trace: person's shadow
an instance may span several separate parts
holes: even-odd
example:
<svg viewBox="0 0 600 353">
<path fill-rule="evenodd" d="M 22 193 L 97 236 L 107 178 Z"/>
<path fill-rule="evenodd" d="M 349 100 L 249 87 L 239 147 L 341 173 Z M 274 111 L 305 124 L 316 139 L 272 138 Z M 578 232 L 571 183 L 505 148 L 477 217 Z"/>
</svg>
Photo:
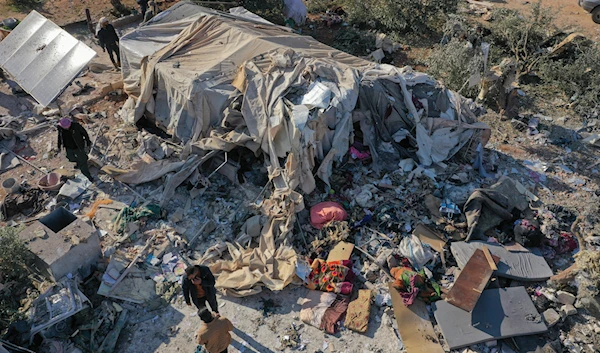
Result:
<svg viewBox="0 0 600 353">
<path fill-rule="evenodd" d="M 245 333 L 234 327 L 232 332 L 243 342 L 239 342 L 233 338 L 231 345 L 239 351 L 243 352 L 270 353 L 275 353 L 271 349 L 267 348 Z"/>
</svg>

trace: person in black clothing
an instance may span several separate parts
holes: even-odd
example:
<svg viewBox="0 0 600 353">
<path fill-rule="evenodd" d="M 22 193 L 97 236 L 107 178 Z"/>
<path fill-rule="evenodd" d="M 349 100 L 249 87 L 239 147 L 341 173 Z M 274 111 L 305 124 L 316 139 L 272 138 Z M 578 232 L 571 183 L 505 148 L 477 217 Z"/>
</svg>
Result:
<svg viewBox="0 0 600 353">
<path fill-rule="evenodd" d="M 113 26 L 111 25 L 106 17 L 100 18 L 99 27 L 97 32 L 97 36 L 100 45 L 105 53 L 108 50 L 109 57 L 115 68 L 119 68 L 121 65 L 120 58 L 119 43 L 119 39 L 117 34 Z M 116 62 L 113 56 L 113 52 L 116 56 Z"/>
<path fill-rule="evenodd" d="M 139 5 L 141 10 L 142 18 L 143 19 L 145 18 L 145 14 L 148 8 L 148 4 L 149 0 L 137 0 L 138 5 Z"/>
<path fill-rule="evenodd" d="M 64 147 L 66 151 L 66 156 L 69 161 L 76 163 L 76 168 L 80 169 L 83 174 L 92 182 L 93 178 L 89 170 L 88 163 L 88 155 L 86 151 L 91 145 L 89 136 L 86 130 L 78 123 L 68 118 L 63 118 L 59 120 L 58 129 L 58 149 L 59 151 Z"/>
<path fill-rule="evenodd" d="M 214 276 L 208 267 L 200 265 L 196 265 L 187 268 L 182 280 L 182 288 L 185 300 L 188 306 L 193 302 L 196 307 L 200 310 L 205 309 L 207 300 L 212 310 L 216 314 L 218 314 L 218 308 L 216 296 L 215 281 Z"/>
</svg>

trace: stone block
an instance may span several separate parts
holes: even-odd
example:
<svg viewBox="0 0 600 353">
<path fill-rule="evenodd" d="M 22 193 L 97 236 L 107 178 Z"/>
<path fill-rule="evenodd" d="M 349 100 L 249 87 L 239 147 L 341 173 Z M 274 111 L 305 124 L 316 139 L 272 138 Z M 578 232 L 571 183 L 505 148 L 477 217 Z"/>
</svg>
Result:
<svg viewBox="0 0 600 353">
<path fill-rule="evenodd" d="M 564 291 L 561 290 L 556 293 L 556 296 L 558 300 L 561 304 L 569 305 L 573 305 L 574 304 L 576 299 L 575 295 L 572 294 L 568 292 Z"/>
<path fill-rule="evenodd" d="M 546 310 L 542 315 L 546 324 L 550 327 L 554 326 L 560 319 L 561 318 L 560 316 L 554 309 L 550 308 L 551 309 Z"/>
</svg>

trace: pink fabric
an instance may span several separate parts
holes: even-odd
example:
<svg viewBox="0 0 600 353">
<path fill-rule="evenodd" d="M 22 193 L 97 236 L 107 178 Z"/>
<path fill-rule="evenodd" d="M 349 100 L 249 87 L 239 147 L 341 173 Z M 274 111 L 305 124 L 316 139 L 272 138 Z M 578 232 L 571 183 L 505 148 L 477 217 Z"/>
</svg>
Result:
<svg viewBox="0 0 600 353">
<path fill-rule="evenodd" d="M 330 222 L 334 220 L 343 221 L 347 219 L 347 213 L 341 205 L 335 202 L 322 202 L 317 204 L 310 209 L 310 221 L 311 225 L 317 229 L 321 229 L 325 225 Z"/>
<path fill-rule="evenodd" d="M 59 126 L 65 129 L 69 129 L 71 125 L 72 121 L 70 119 L 66 118 L 61 118 L 59 121 Z"/>
<path fill-rule="evenodd" d="M 353 158 L 361 160 L 369 158 L 371 156 L 369 152 L 360 152 L 359 150 L 352 146 L 351 148 L 350 146 L 350 153 Z"/>
</svg>

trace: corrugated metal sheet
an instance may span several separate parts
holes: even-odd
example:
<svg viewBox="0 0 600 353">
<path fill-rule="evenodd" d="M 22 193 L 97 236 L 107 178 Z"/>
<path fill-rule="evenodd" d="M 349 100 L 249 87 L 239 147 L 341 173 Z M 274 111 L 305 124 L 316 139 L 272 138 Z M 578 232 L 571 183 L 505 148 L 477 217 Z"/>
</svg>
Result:
<svg viewBox="0 0 600 353">
<path fill-rule="evenodd" d="M 44 106 L 49 105 L 78 74 L 96 54 L 93 50 L 72 36 L 36 11 L 32 11 L 5 39 L 0 42 L 0 66 L 13 77 L 20 86 Z"/>
</svg>

